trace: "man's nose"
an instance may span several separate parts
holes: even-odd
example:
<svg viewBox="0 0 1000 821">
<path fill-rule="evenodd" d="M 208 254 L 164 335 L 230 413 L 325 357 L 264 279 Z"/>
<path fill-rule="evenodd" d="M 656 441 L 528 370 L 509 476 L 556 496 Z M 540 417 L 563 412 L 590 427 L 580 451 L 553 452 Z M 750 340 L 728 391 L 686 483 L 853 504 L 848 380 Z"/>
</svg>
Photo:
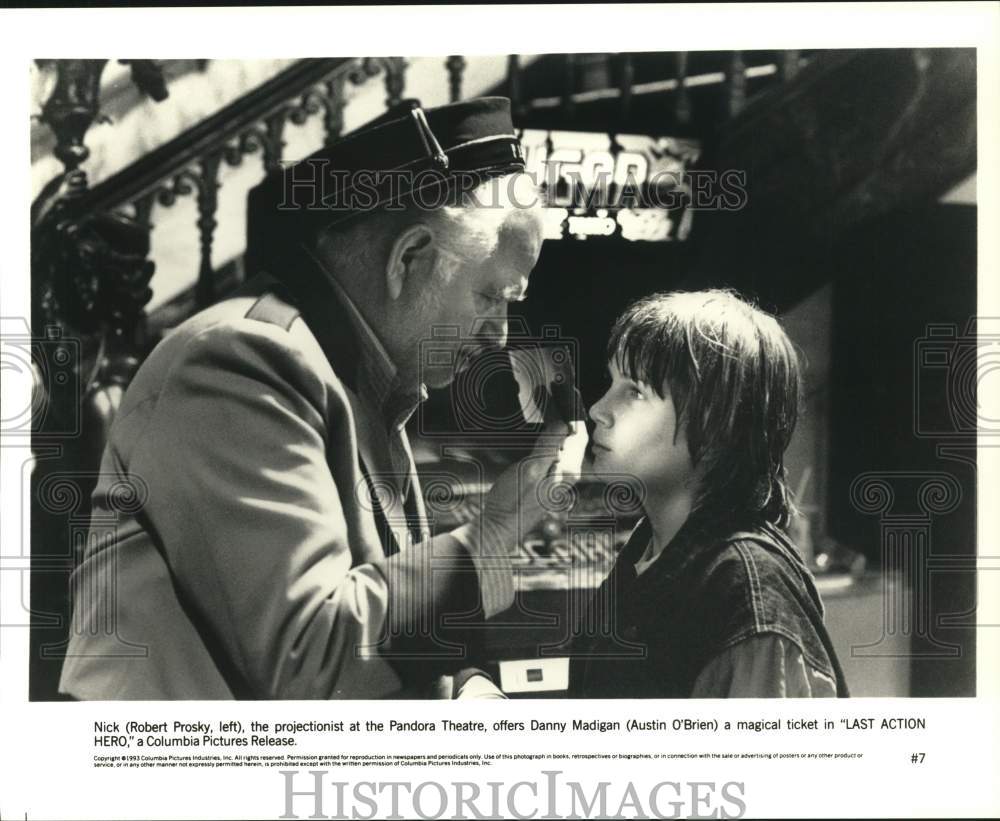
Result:
<svg viewBox="0 0 1000 821">
<path fill-rule="evenodd" d="M 508 340 L 508 317 L 505 309 L 503 315 L 492 317 L 485 321 L 481 327 L 481 332 L 488 340 L 490 347 L 495 347 L 499 349 L 505 348 Z"/>
</svg>

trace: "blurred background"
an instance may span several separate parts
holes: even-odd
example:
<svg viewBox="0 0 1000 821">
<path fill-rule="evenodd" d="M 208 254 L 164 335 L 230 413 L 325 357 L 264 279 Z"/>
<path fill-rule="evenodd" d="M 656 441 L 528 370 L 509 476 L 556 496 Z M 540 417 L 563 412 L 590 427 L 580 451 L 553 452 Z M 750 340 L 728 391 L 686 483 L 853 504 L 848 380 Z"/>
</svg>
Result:
<svg viewBox="0 0 1000 821">
<path fill-rule="evenodd" d="M 967 696 L 975 693 L 976 366 L 983 348 L 976 313 L 976 62 L 974 49 L 698 52 L 236 61 L 51 60 L 33 64 L 32 175 L 32 360 L 37 390 L 32 415 L 31 698 L 54 699 L 68 626 L 68 576 L 88 534 L 89 497 L 114 409 L 137 366 L 169 328 L 235 289 L 255 268 L 246 256 L 246 193 L 282 161 L 297 160 L 409 98 L 428 106 L 485 94 L 509 95 L 529 166 L 551 182 L 546 240 L 525 301 L 512 318 L 512 346 L 557 339 L 570 345 L 584 402 L 591 405 L 604 391 L 604 348 L 611 323 L 630 301 L 645 294 L 678 288 L 733 287 L 779 315 L 802 355 L 805 374 L 804 408 L 786 461 L 802 512 L 792 533 L 818 579 L 831 632 L 854 695 L 862 696 Z M 516 606 L 486 638 L 487 660 L 500 664 L 511 694 L 565 697 L 554 662 L 577 627 L 582 603 L 606 573 L 639 512 L 623 489 L 584 481 L 576 496 L 516 550 L 520 590 Z M 411 421 L 411 437 L 436 527 L 448 528 L 468 515 L 473 495 L 531 442 L 523 426 L 497 447 L 497 420 L 510 419 L 517 392 L 509 370 L 472 368 L 448 390 L 435 392 Z M 602 171 L 615 191 L 631 178 L 645 191 L 659 178 L 674 180 L 661 208 L 591 199 Z"/>
</svg>

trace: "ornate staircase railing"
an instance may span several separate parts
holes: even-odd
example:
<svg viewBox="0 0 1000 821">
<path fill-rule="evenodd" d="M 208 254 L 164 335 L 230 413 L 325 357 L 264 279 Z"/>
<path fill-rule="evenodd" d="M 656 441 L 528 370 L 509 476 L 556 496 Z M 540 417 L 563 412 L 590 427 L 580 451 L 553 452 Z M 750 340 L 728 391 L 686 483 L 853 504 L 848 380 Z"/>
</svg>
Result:
<svg viewBox="0 0 1000 821">
<path fill-rule="evenodd" d="M 400 101 L 405 88 L 406 61 L 401 58 L 331 58 L 300 61 L 91 188 L 81 165 L 89 154 L 83 139 L 88 128 L 99 116 L 99 82 L 106 60 L 58 61 L 56 89 L 43 108 L 41 119 L 56 133 L 55 153 L 66 169 L 44 188 L 32 207 L 32 255 L 33 325 L 37 328 L 59 327 L 61 333 L 81 340 L 84 359 L 79 371 L 92 374 L 83 391 L 110 384 L 125 385 L 154 340 L 146 334 L 144 309 L 151 296 L 152 263 L 148 258 L 154 206 L 171 207 L 180 196 L 195 195 L 200 253 L 196 290 L 196 308 L 205 306 L 217 299 L 212 253 L 217 224 L 221 167 L 241 165 L 246 155 L 259 153 L 263 174 L 278 167 L 284 155 L 286 125 L 300 125 L 321 114 L 325 142 L 337 140 L 343 130 L 347 84 L 359 85 L 381 73 L 384 77 L 388 106 Z M 452 58 L 447 65 L 453 96 L 459 94 L 463 66 Z M 143 65 L 141 77 L 147 82 L 156 65 Z"/>
</svg>

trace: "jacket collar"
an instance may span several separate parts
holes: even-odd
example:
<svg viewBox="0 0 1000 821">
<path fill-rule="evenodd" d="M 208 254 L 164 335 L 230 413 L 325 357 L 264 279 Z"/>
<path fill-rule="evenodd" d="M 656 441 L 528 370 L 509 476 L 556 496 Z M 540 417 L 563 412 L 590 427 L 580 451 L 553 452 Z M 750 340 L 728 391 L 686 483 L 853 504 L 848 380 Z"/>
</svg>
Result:
<svg viewBox="0 0 1000 821">
<path fill-rule="evenodd" d="M 706 551 L 724 537 L 730 529 L 725 521 L 694 511 L 688 518 L 659 556 L 638 578 L 640 584 L 660 586 L 678 578 Z M 616 568 L 625 570 L 630 578 L 635 576 L 634 564 L 643 554 L 652 535 L 652 528 L 647 516 L 638 523 L 628 542 L 621 552 Z"/>
<path fill-rule="evenodd" d="M 362 396 L 373 405 L 390 425 L 396 428 L 404 426 L 418 405 L 427 398 L 427 389 L 422 383 L 415 388 L 404 384 L 400 378 L 398 369 L 375 332 L 342 285 L 331 277 L 329 281 L 332 293 L 342 308 L 353 330 L 356 343 L 357 363 L 355 367 L 355 376 L 358 389 Z"/>
<path fill-rule="evenodd" d="M 300 247 L 289 261 L 288 276 L 280 278 L 290 298 L 299 309 L 310 330 L 316 338 L 334 371 L 344 384 L 377 410 L 389 427 L 403 427 L 421 401 L 427 399 L 427 389 L 423 384 L 416 386 L 404 384 L 398 370 L 378 336 L 343 287 L 321 267 L 305 248 Z"/>
</svg>

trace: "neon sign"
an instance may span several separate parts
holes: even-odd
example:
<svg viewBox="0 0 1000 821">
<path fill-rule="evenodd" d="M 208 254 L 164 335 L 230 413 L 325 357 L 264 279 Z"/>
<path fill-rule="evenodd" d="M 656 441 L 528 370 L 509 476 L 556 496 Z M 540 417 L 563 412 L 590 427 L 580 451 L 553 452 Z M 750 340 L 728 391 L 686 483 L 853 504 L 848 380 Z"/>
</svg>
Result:
<svg viewBox="0 0 1000 821">
<path fill-rule="evenodd" d="M 684 240 L 690 231 L 692 217 L 690 167 L 700 156 L 700 146 L 696 141 L 635 135 L 614 135 L 613 140 L 607 133 L 530 130 L 522 131 L 521 140 L 525 153 L 526 169 L 542 187 L 545 194 L 547 239 L 580 239 L 616 236 L 632 241 L 661 241 Z"/>
</svg>

